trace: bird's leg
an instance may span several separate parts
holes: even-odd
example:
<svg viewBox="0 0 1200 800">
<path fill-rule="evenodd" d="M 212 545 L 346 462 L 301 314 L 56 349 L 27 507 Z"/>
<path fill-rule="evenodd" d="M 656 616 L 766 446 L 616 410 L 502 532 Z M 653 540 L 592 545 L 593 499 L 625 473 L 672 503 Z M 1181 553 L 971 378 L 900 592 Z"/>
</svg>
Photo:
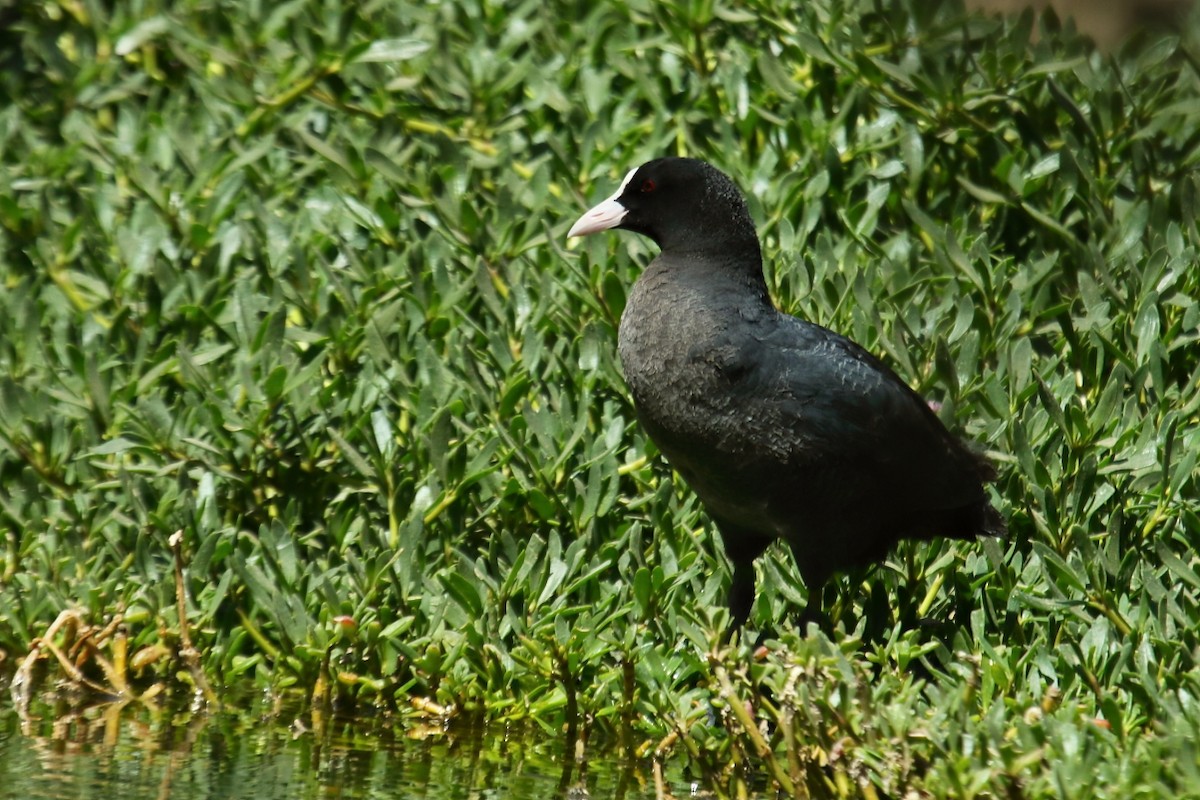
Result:
<svg viewBox="0 0 1200 800">
<path fill-rule="evenodd" d="M 732 565 L 732 575 L 728 598 L 731 621 L 727 636 L 739 629 L 748 621 L 755 600 L 756 580 L 754 561 L 767 547 L 773 540 L 769 537 L 763 537 L 750 530 L 740 527 L 725 520 L 717 519 L 717 526 L 721 536 L 726 554 Z"/>
<path fill-rule="evenodd" d="M 731 629 L 739 629 L 745 624 L 749 617 L 755 597 L 755 587 L 756 579 L 754 565 L 752 560 L 734 560 L 731 584 L 728 599 L 728 603 L 731 615 Z"/>
<path fill-rule="evenodd" d="M 825 613 L 822 602 L 823 584 L 810 585 L 805 605 L 794 619 L 799 633 L 802 637 L 807 637 L 810 622 L 828 636 L 832 636 L 833 624 L 829 616 Z"/>
<path fill-rule="evenodd" d="M 809 623 L 812 623 L 820 626 L 822 621 L 822 616 L 818 610 L 821 605 L 819 601 L 814 604 L 812 594 L 810 590 L 810 595 L 799 615 L 796 618 L 796 623 L 802 635 L 806 635 Z"/>
</svg>

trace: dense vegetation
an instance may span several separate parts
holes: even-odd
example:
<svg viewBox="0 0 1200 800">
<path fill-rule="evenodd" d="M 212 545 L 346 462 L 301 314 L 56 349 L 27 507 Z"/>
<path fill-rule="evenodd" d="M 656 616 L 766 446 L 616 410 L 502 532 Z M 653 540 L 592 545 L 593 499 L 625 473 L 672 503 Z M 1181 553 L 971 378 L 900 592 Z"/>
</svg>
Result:
<svg viewBox="0 0 1200 800">
<path fill-rule="evenodd" d="M 254 686 L 424 714 L 533 723 L 687 761 L 721 792 L 745 782 L 820 796 L 1184 797 L 1200 792 L 1200 508 L 1196 468 L 1200 445 L 1200 76 L 1179 37 L 1142 34 L 1112 56 L 1031 21 L 965 17 L 954 3 L 855 0 L 572 3 L 295 0 L 291 2 L 42 0 L 5 7 L 0 145 L 0 653 L 10 674 L 34 647 L 62 674 L 42 635 L 95 684 L 137 693 Z M 652 244 L 627 235 L 564 244 L 567 225 L 636 163 L 666 152 L 710 159 L 742 183 L 763 233 L 769 281 L 781 307 L 844 332 L 886 359 L 1001 466 L 995 501 L 1010 521 L 1011 540 L 902 546 L 883 567 L 837 581 L 824 596 L 835 629 L 805 636 L 786 621 L 806 595 L 782 549 L 764 558 L 752 628 L 774 630 L 767 653 L 720 645 L 728 567 L 699 507 L 638 429 L 615 362 L 615 322 Z M 176 531 L 185 616 L 176 598 Z"/>
</svg>

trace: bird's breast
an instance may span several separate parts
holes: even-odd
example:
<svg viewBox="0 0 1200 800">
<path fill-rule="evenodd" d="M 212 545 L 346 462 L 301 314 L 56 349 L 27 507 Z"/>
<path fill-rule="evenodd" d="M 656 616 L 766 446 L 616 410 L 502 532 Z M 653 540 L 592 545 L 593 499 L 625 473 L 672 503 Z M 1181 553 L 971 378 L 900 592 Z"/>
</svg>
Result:
<svg viewBox="0 0 1200 800">
<path fill-rule="evenodd" d="M 772 432 L 781 430 L 781 420 L 770 418 L 777 410 L 759 397 L 755 361 L 760 355 L 759 329 L 763 321 L 722 297 L 691 291 L 689 286 L 643 280 L 634 286 L 623 314 L 619 331 L 619 351 L 625 376 L 643 425 L 660 448 L 677 467 L 690 461 L 765 455 L 778 448 L 780 458 L 786 458 L 786 443 L 772 440 Z"/>
<path fill-rule="evenodd" d="M 702 408 L 710 412 L 728 393 L 730 387 L 720 367 L 732 355 L 723 330 L 728 327 L 711 306 L 686 293 L 659 292 L 650 297 L 640 281 L 631 293 L 622 317 L 618 337 L 618 348 L 625 377 L 641 413 L 664 423 L 677 418 L 686 419 Z"/>
</svg>

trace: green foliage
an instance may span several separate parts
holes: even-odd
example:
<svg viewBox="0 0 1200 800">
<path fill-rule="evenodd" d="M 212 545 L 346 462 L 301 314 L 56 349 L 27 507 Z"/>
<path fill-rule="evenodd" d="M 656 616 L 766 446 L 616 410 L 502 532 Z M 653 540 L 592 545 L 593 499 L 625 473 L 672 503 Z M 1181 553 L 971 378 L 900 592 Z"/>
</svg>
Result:
<svg viewBox="0 0 1200 800">
<path fill-rule="evenodd" d="M 180 630 L 168 536 L 184 531 L 190 632 L 215 683 L 330 689 L 341 700 L 400 707 L 413 698 L 485 717 L 616 732 L 638 744 L 669 735 L 718 784 L 743 779 L 730 765 L 764 762 L 749 729 L 728 711 L 750 699 L 781 767 L 769 775 L 829 796 L 917 791 L 1037 797 L 1183 793 L 1195 784 L 1200 596 L 1197 454 L 1200 450 L 1199 79 L 1179 38 L 1143 36 L 1109 58 L 1030 22 L 966 17 L 953 4 L 848 0 L 598 4 L 289 2 L 63 3 L 41 0 L 14 7 L 0 74 L 0 451 L 0 650 L 17 659 L 64 607 L 101 619 L 122 612 L 134 647 L 176 642 Z M 781 307 L 840 330 L 881 354 L 1001 465 L 996 502 L 1010 520 L 1012 541 L 902 546 L 886 565 L 828 590 L 839 643 L 797 635 L 784 621 L 805 594 L 782 551 L 763 559 L 754 625 L 777 625 L 785 648 L 754 662 L 747 647 L 716 651 L 727 571 L 695 499 L 675 482 L 637 426 L 614 360 L 616 320 L 650 245 L 633 237 L 596 237 L 569 251 L 562 236 L 587 201 L 607 194 L 628 167 L 666 151 L 711 159 L 743 184 L 764 236 L 769 281 Z"/>
</svg>

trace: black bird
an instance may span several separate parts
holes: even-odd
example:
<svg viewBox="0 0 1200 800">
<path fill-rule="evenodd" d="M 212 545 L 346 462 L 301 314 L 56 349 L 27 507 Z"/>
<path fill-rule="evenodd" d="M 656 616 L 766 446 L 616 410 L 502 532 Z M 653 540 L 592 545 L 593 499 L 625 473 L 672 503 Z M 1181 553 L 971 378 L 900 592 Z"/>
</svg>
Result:
<svg viewBox="0 0 1200 800">
<path fill-rule="evenodd" d="M 619 353 L 641 424 L 672 465 L 698 495 L 717 526 L 733 568 L 729 605 L 734 627 L 746 622 L 755 598 L 754 560 L 776 538 L 789 544 L 809 592 L 808 618 L 830 574 L 882 560 L 897 540 L 945 537 L 970 540 L 982 535 L 1005 536 L 1006 523 L 990 503 L 982 485 L 996 478 L 991 464 L 948 432 L 926 402 L 888 367 L 854 342 L 828 329 L 777 311 L 767 292 L 757 234 L 740 191 L 726 175 L 701 160 L 663 157 L 631 170 L 613 195 L 588 211 L 569 229 L 568 238 L 620 227 L 648 236 L 662 249 L 632 287 L 619 327 Z"/>
</svg>

